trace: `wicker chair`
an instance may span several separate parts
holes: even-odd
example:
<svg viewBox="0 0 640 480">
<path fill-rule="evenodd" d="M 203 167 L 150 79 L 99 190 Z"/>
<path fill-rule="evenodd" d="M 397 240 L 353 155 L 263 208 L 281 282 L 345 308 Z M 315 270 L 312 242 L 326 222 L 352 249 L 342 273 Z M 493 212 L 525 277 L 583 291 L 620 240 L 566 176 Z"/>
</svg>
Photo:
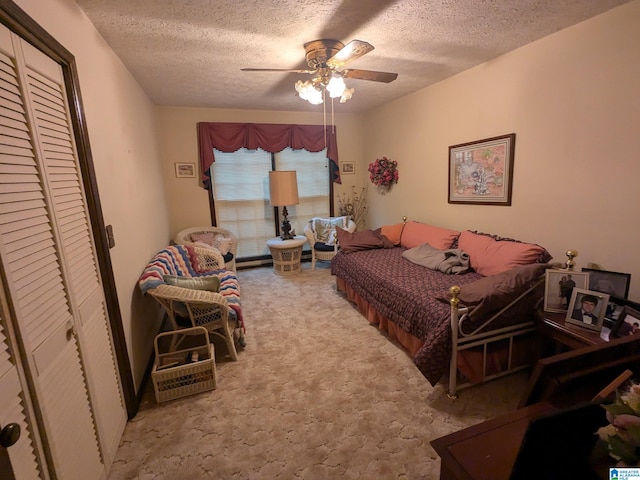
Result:
<svg viewBox="0 0 640 480">
<path fill-rule="evenodd" d="M 321 242 L 318 242 L 317 238 L 312 226 L 312 220 L 305 224 L 304 233 L 307 238 L 308 242 L 311 247 L 312 259 L 311 270 L 315 269 L 316 261 L 331 261 L 338 251 L 339 247 L 337 240 L 334 245 L 327 245 Z M 354 232 L 358 225 L 350 219 L 348 219 L 347 227 L 344 229 L 350 232 Z M 324 220 L 332 220 L 338 217 L 331 217 Z"/>
<path fill-rule="evenodd" d="M 229 355 L 234 362 L 238 360 L 233 333 L 233 329 L 230 324 L 228 303 L 224 296 L 218 293 L 202 290 L 196 290 L 163 284 L 147 292 L 152 296 L 164 307 L 172 324 L 172 330 L 178 330 L 183 328 L 200 326 L 206 328 L 208 332 L 224 339 L 226 343 Z M 183 325 L 176 319 L 179 309 L 186 307 L 190 325 Z"/>
<path fill-rule="evenodd" d="M 228 349 L 228 354 L 236 362 L 238 358 L 234 338 L 234 331 L 241 346 L 245 345 L 243 329 L 240 312 L 239 295 L 239 287 L 234 272 L 227 270 L 221 254 L 216 250 L 189 246 L 196 255 L 197 265 L 184 265 L 184 258 L 194 258 L 184 253 L 187 247 L 176 245 L 162 250 L 150 261 L 140 278 L 139 285 L 143 293 L 147 293 L 159 302 L 166 311 L 173 330 L 199 326 L 206 328 L 208 332 L 224 339 Z M 200 272 L 195 276 L 202 277 L 217 276 L 225 286 L 223 293 L 165 284 L 163 274 L 178 274 L 178 276 L 190 278 L 189 272 Z M 179 264 L 180 272 L 176 271 Z"/>
<path fill-rule="evenodd" d="M 236 272 L 236 260 L 238 244 L 237 236 L 230 231 L 219 227 L 209 226 L 204 227 L 195 227 L 183 230 L 177 233 L 174 239 L 175 244 L 193 244 L 192 234 L 202 234 L 211 233 L 223 235 L 223 236 L 232 240 L 229 248 L 229 253 L 224 255 L 227 269 Z"/>
</svg>

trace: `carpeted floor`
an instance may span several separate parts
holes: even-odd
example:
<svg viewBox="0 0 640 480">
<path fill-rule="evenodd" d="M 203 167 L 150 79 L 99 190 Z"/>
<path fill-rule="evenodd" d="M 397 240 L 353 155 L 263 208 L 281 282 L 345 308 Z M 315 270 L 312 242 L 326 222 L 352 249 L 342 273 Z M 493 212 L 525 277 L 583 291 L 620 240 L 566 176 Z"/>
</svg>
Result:
<svg viewBox="0 0 640 480">
<path fill-rule="evenodd" d="M 217 362 L 218 389 L 157 405 L 150 381 L 138 415 L 128 423 L 108 479 L 121 479 L 283 479 L 438 479 L 440 460 L 428 442 L 433 439 L 515 409 L 526 383 L 526 373 L 518 374 L 461 391 L 458 400 L 447 399 L 444 384 L 432 388 L 405 353 L 370 325 L 344 297 L 338 294 L 327 263 L 319 264 L 314 272 L 306 262 L 300 274 L 287 277 L 275 275 L 270 267 L 239 271 L 247 344 L 237 362 L 223 361 Z"/>
</svg>

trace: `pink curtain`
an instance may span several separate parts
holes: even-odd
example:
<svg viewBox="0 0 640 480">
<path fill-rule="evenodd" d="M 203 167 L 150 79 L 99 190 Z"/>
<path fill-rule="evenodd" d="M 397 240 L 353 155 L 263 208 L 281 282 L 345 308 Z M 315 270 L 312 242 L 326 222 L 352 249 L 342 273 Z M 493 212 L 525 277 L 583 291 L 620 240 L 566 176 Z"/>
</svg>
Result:
<svg viewBox="0 0 640 480">
<path fill-rule="evenodd" d="M 261 148 L 266 151 L 273 153 L 279 152 L 288 147 L 295 149 L 304 149 L 311 152 L 317 152 L 327 148 L 327 157 L 329 158 L 333 182 L 341 183 L 340 177 L 335 127 L 329 126 L 307 125 L 226 123 L 210 122 L 199 122 L 198 127 L 198 136 L 200 161 L 202 180 L 206 189 L 210 183 L 209 167 L 215 161 L 213 148 L 225 152 L 234 152 L 241 148 L 254 149 Z"/>
</svg>

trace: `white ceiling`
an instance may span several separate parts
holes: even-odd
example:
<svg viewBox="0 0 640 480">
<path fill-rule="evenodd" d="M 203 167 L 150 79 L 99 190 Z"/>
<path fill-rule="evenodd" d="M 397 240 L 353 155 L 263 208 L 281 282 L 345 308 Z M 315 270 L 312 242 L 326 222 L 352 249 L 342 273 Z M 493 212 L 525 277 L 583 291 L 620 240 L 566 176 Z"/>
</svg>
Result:
<svg viewBox="0 0 640 480">
<path fill-rule="evenodd" d="M 299 111 L 322 111 L 322 106 L 313 106 L 297 97 L 293 86 L 296 80 L 311 79 L 308 74 L 272 72 L 241 72 L 243 67 L 297 69 L 306 69 L 304 43 L 321 38 L 337 39 L 345 43 L 355 38 L 371 43 L 375 50 L 349 64 L 348 68 L 398 72 L 398 79 L 389 84 L 351 79 L 346 80 L 347 86 L 356 88 L 353 98 L 345 104 L 336 104 L 335 112 L 362 112 L 418 90 L 540 38 L 587 19 L 629 0 L 151 0 L 75 0 L 156 105 Z"/>
</svg>

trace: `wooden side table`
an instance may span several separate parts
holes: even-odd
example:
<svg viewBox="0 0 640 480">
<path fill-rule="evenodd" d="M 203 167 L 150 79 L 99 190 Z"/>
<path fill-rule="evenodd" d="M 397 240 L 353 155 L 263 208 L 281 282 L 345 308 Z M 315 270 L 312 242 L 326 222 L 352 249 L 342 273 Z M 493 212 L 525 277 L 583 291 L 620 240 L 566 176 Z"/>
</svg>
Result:
<svg viewBox="0 0 640 480">
<path fill-rule="evenodd" d="M 440 480 L 508 480 L 517 456 L 523 437 L 531 419 L 558 410 L 553 406 L 547 403 L 542 403 L 523 408 L 431 441 L 432 446 L 441 458 L 441 467 Z"/>
<path fill-rule="evenodd" d="M 266 242 L 273 258 L 274 266 L 274 273 L 281 275 L 289 275 L 298 273 L 301 269 L 301 265 L 302 247 L 307 240 L 305 236 L 297 235 L 293 239 L 287 240 L 283 240 L 279 237 L 271 239 Z"/>
<path fill-rule="evenodd" d="M 606 343 L 606 341 L 600 337 L 600 333 L 595 331 L 565 322 L 566 313 L 550 313 L 546 312 L 543 319 L 539 322 L 537 326 L 540 333 L 572 350 L 585 347 Z"/>
</svg>

